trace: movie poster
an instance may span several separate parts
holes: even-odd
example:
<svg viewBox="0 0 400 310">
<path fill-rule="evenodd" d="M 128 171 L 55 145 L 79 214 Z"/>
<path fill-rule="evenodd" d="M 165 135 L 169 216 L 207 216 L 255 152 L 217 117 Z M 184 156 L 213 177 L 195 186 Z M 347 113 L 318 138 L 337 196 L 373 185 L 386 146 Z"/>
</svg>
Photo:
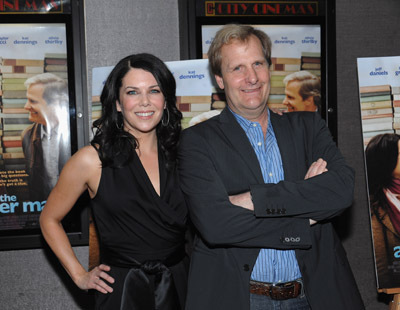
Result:
<svg viewBox="0 0 400 310">
<path fill-rule="evenodd" d="M 63 166 L 71 154 L 67 61 L 67 49 L 65 24 L 58 24 L 0 24 L 0 233 L 5 231 L 35 229 L 39 228 L 38 218 L 50 192 L 57 180 Z"/>
<path fill-rule="evenodd" d="M 399 140 L 400 120 L 400 57 L 377 57 L 373 58 L 357 58 L 360 104 L 368 186 L 371 224 L 376 272 L 377 285 L 378 289 L 400 288 L 400 171 L 399 158 L 400 144 Z"/>
</svg>

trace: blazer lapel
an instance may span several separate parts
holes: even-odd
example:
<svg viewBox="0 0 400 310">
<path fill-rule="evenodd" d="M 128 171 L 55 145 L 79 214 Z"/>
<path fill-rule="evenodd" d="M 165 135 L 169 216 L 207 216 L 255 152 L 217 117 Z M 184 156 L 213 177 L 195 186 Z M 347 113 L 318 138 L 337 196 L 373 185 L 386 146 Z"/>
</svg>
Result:
<svg viewBox="0 0 400 310">
<path fill-rule="evenodd" d="M 220 116 L 220 120 L 221 128 L 223 133 L 230 142 L 235 151 L 239 153 L 245 163 L 249 168 L 249 169 L 256 178 L 259 183 L 264 183 L 262 173 L 258 161 L 257 157 L 245 133 L 231 112 L 226 108 L 221 112 Z"/>
<path fill-rule="evenodd" d="M 280 116 L 278 114 L 271 112 L 270 117 L 271 121 L 278 144 L 282 160 L 283 167 L 284 171 L 284 180 L 298 180 L 299 176 L 297 161 L 298 156 L 296 150 L 293 130 L 291 130 L 291 125 L 286 115 Z"/>
</svg>

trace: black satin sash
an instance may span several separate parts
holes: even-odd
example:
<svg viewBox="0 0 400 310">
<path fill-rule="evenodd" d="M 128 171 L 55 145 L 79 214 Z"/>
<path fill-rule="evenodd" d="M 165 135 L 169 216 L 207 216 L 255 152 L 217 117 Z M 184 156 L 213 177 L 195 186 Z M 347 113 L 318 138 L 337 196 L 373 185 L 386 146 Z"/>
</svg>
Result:
<svg viewBox="0 0 400 310">
<path fill-rule="evenodd" d="M 120 310 L 179 310 L 181 309 L 177 293 L 175 287 L 172 274 L 168 266 L 172 266 L 183 260 L 185 253 L 184 248 L 181 248 L 177 251 L 165 261 L 147 261 L 142 264 L 131 258 L 127 260 L 120 257 L 116 260 L 110 252 L 102 254 L 105 258 L 105 263 L 116 267 L 130 268 L 124 282 L 121 300 L 121 306 Z"/>
<path fill-rule="evenodd" d="M 180 306 L 173 281 L 171 272 L 165 265 L 160 262 L 147 262 L 149 263 L 142 264 L 140 268 L 131 268 L 125 279 L 121 303 L 121 310 L 143 310 L 147 309 L 166 310 L 179 310 Z M 154 276 L 154 295 L 153 293 L 149 276 Z"/>
</svg>

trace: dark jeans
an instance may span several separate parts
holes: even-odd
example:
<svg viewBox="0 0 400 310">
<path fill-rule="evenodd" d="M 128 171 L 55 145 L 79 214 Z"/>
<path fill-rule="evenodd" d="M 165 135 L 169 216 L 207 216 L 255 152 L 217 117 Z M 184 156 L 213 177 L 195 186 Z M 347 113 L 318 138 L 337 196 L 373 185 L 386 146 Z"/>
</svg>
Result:
<svg viewBox="0 0 400 310">
<path fill-rule="evenodd" d="M 303 293 L 296 298 L 294 298 L 283 300 L 274 300 L 267 296 L 254 294 L 250 294 L 250 310 L 307 310 L 311 310 L 306 297 Z"/>
</svg>

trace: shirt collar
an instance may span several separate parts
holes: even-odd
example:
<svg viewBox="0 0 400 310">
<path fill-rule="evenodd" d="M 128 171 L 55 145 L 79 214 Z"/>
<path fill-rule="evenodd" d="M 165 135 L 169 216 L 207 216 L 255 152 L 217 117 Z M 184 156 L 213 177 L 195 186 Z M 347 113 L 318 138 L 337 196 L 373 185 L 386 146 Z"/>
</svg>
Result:
<svg viewBox="0 0 400 310">
<path fill-rule="evenodd" d="M 48 127 L 41 125 L 40 128 L 40 135 L 41 139 L 46 139 L 50 140 L 52 136 L 57 135 L 58 132 L 57 127 L 53 128 L 52 127 L 49 133 L 49 127 Z"/>
<path fill-rule="evenodd" d="M 246 132 L 252 127 L 253 127 L 253 124 L 260 124 L 257 122 L 253 122 L 234 112 L 228 106 L 228 108 L 238 122 L 241 126 Z M 268 123 L 267 132 L 270 131 L 272 127 L 270 119 L 270 112 L 268 108 L 267 107 L 268 117 Z"/>
</svg>

